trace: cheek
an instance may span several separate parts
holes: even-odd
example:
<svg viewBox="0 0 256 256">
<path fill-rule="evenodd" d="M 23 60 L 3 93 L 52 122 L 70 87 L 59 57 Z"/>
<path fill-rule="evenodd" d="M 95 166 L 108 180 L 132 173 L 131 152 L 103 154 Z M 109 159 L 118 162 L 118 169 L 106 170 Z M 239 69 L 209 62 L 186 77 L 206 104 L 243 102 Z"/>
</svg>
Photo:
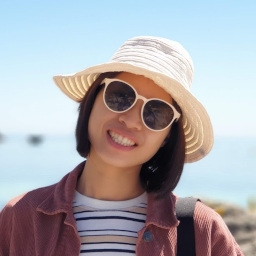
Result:
<svg viewBox="0 0 256 256">
<path fill-rule="evenodd" d="M 103 93 L 99 93 L 99 95 L 97 96 L 92 109 L 89 119 L 88 128 L 89 134 L 89 138 L 91 138 L 91 134 L 98 134 L 105 123 L 112 119 L 116 114 L 108 110 L 103 101 L 102 94 Z"/>
<path fill-rule="evenodd" d="M 147 151 L 150 152 L 151 157 L 165 144 L 165 140 L 167 137 L 169 133 L 167 132 L 160 132 L 160 134 L 154 134 L 148 137 L 148 143 L 146 145 L 147 149 L 151 149 Z"/>
<path fill-rule="evenodd" d="M 161 148 L 164 143 L 165 138 L 163 137 L 160 138 L 155 140 L 152 140 L 151 143 L 153 149 L 154 147 L 155 154 L 159 149 L 160 148 Z"/>
<path fill-rule="evenodd" d="M 94 121 L 94 117 L 93 119 L 94 115 L 92 114 L 93 112 L 92 110 L 90 117 L 89 116 L 88 130 L 88 134 L 89 140 L 91 143 L 91 139 L 93 134 L 92 135 L 93 131 L 93 127 L 95 122 Z"/>
<path fill-rule="evenodd" d="M 165 145 L 168 140 L 168 139 L 170 135 L 170 129 L 166 130 L 168 131 L 159 132 L 161 133 L 153 140 L 152 138 L 151 142 L 155 149 L 155 151 L 153 155 L 162 147 Z"/>
<path fill-rule="evenodd" d="M 166 141 L 166 139 L 167 141 L 170 135 L 171 130 L 170 126 L 168 129 L 160 132 L 154 132 L 156 133 L 155 140 L 156 145 L 162 146 Z"/>
</svg>

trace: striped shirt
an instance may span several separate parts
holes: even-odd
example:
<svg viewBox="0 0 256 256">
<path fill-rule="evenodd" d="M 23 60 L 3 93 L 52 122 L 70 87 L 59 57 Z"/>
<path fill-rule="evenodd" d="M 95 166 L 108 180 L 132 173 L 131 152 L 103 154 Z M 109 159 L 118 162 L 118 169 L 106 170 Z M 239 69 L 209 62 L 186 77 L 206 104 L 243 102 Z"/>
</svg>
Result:
<svg viewBox="0 0 256 256">
<path fill-rule="evenodd" d="M 106 201 L 90 198 L 80 194 L 76 191 L 74 196 L 73 205 L 73 212 L 77 224 L 77 228 L 81 241 L 80 255 L 97 255 L 112 256 L 116 255 L 123 256 L 128 255 L 130 256 L 135 255 L 135 249 L 138 235 L 137 232 L 143 228 L 145 224 L 147 207 L 147 196 L 146 192 L 140 196 L 131 200 L 121 201 Z"/>
</svg>

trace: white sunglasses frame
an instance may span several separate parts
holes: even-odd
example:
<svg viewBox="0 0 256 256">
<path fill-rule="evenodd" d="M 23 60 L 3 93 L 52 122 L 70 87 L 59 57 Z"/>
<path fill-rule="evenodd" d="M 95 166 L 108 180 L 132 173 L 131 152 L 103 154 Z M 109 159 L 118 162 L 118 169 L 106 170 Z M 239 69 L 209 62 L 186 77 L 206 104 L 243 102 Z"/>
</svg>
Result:
<svg viewBox="0 0 256 256">
<path fill-rule="evenodd" d="M 159 132 L 165 130 L 172 125 L 174 121 L 177 122 L 180 117 L 181 114 L 176 110 L 174 106 L 167 102 L 161 99 L 157 98 L 150 98 L 148 99 L 143 96 L 138 94 L 135 88 L 130 84 L 122 80 L 113 78 L 114 79 L 106 78 L 101 82 L 101 85 L 105 84 L 103 94 L 103 100 L 106 107 L 111 111 L 115 113 L 123 113 L 129 111 L 137 102 L 140 98 L 143 102 L 143 104 L 141 108 L 141 119 L 145 127 L 152 131 L 157 132 Z M 145 122 L 143 118 L 143 111 L 145 106 L 147 102 L 151 101 L 152 100 L 157 100 L 163 102 L 168 105 L 170 106 L 174 113 L 173 119 L 172 120 L 165 128 L 158 130 L 153 129 L 148 126 Z M 107 88 L 111 82 L 115 82 L 115 81 L 123 83 L 129 86 L 134 90 L 135 94 L 135 100 L 133 104 L 127 109 L 123 111 L 116 111 L 110 108 L 107 104 L 105 100 L 105 93 Z"/>
</svg>

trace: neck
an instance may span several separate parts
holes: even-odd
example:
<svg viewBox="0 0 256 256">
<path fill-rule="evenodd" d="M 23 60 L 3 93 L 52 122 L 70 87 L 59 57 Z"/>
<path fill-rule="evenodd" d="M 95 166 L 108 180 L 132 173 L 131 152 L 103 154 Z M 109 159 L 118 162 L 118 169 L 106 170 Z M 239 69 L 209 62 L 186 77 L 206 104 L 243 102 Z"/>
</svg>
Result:
<svg viewBox="0 0 256 256">
<path fill-rule="evenodd" d="M 102 164 L 88 157 L 82 174 L 78 182 L 77 187 L 78 192 L 92 198 L 103 200 L 114 201 L 119 201 L 128 200 L 136 197 L 142 194 L 144 190 L 141 185 L 139 176 L 141 167 L 129 167 L 121 168 L 106 164 L 107 163 Z"/>
</svg>

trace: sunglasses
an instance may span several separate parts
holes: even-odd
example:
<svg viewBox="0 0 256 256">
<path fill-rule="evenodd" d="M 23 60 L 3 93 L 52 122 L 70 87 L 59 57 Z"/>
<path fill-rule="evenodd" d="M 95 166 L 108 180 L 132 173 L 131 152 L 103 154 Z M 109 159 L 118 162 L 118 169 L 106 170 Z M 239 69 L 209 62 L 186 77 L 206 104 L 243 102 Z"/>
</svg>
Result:
<svg viewBox="0 0 256 256">
<path fill-rule="evenodd" d="M 161 131 L 167 129 L 174 121 L 178 121 L 180 114 L 171 104 L 160 99 L 154 98 L 148 99 L 138 94 L 136 90 L 129 84 L 121 80 L 117 79 L 113 79 L 105 78 L 101 84 L 105 84 L 103 96 L 103 100 L 107 108 L 113 112 L 118 113 L 122 113 L 127 111 L 131 109 L 136 103 L 138 99 L 142 99 L 144 103 L 141 109 L 141 118 L 145 126 L 149 129 L 153 131 Z"/>
</svg>

